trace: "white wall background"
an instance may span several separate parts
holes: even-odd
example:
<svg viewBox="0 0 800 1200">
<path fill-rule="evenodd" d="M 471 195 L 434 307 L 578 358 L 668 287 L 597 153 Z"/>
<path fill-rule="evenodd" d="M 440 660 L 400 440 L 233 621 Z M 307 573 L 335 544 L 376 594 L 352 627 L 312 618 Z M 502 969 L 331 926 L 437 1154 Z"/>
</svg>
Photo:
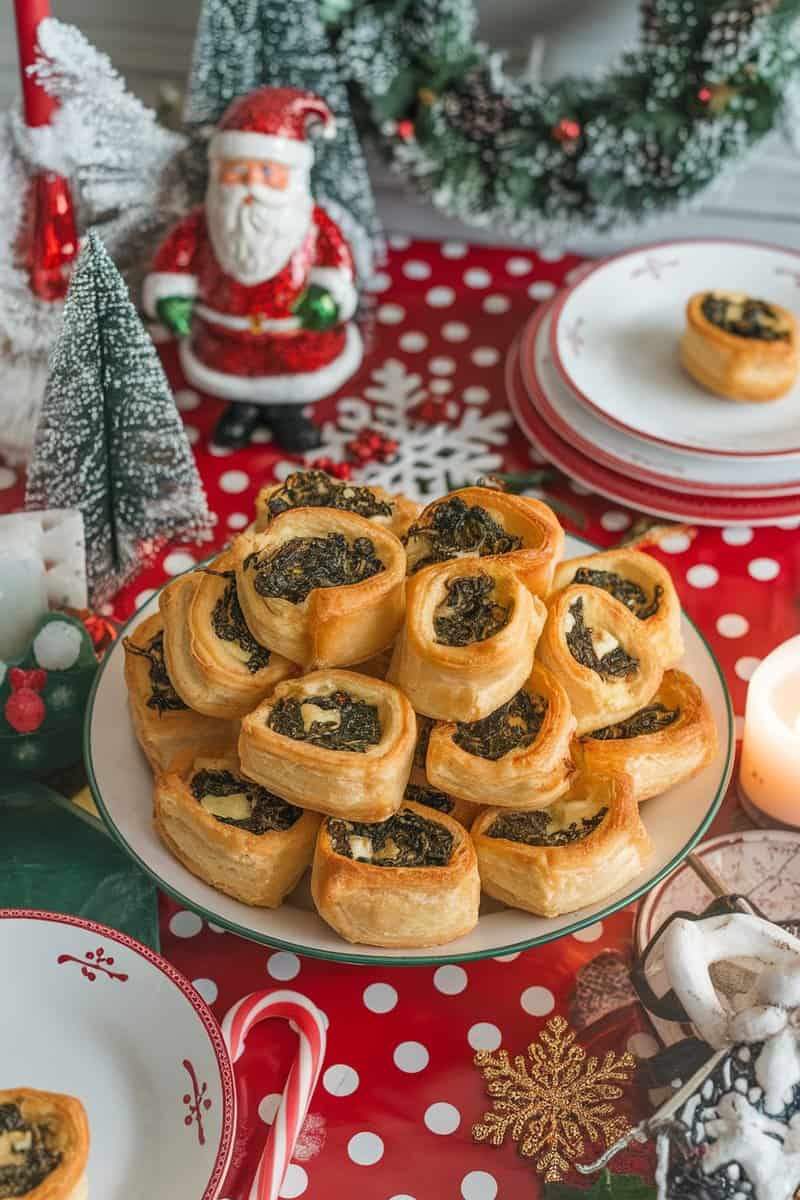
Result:
<svg viewBox="0 0 800 1200">
<path fill-rule="evenodd" d="M 680 215 L 642 229 L 620 229 L 600 240 L 588 236 L 575 248 L 598 253 L 638 240 L 683 235 L 726 235 L 773 240 L 800 250 L 800 159 L 779 135 L 772 135 L 723 192 L 697 211 Z M 635 44 L 637 33 L 637 0 L 479 0 L 482 36 L 495 47 L 508 49 L 512 62 L 523 63 L 534 37 L 543 39 L 545 76 L 586 72 L 610 60 L 621 48 Z M 199 0 L 53 0 L 53 15 L 79 26 L 90 40 L 107 52 L 135 92 L 152 103 L 162 83 L 182 84 L 188 69 Z M 374 182 L 387 228 L 423 236 L 462 235 L 477 240 L 503 241 L 502 230 L 467 231 L 433 211 L 375 163 Z M 18 85 L 12 6 L 9 0 L 0 7 L 0 104 L 7 105 L 17 93 Z"/>
</svg>

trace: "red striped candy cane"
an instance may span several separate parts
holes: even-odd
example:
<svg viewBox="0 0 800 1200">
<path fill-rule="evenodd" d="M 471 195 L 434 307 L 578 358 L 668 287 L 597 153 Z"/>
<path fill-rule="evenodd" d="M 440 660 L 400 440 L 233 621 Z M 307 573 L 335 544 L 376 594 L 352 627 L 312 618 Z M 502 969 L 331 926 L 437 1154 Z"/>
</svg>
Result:
<svg viewBox="0 0 800 1200">
<path fill-rule="evenodd" d="M 252 993 L 241 1000 L 227 1014 L 222 1024 L 222 1031 L 234 1064 L 242 1054 L 249 1031 L 262 1020 L 278 1017 L 286 1019 L 299 1037 L 298 1053 L 289 1072 L 280 1103 L 248 1195 L 246 1200 L 276 1200 L 319 1077 L 326 1049 L 326 1032 L 320 1012 L 308 998 L 296 992 L 285 990 Z"/>
</svg>

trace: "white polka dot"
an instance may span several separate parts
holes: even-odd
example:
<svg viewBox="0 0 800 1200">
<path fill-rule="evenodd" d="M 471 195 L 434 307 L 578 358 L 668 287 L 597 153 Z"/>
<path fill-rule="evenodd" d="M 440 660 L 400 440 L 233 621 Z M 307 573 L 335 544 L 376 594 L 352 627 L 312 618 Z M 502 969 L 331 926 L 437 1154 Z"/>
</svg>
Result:
<svg viewBox="0 0 800 1200">
<path fill-rule="evenodd" d="M 17 477 L 16 472 L 9 468 L 5 467 L 0 467 L 0 489 L 7 489 L 13 487 Z"/>
<path fill-rule="evenodd" d="M 455 362 L 452 358 L 444 356 L 439 356 L 430 360 L 429 364 L 429 370 L 435 375 L 451 375 L 455 370 L 456 366 Z"/>
<path fill-rule="evenodd" d="M 453 385 L 451 380 L 445 379 L 436 379 L 430 382 L 430 391 L 434 394 L 441 395 L 449 393 L 452 389 Z M 456 416 L 458 412 L 456 408 Z"/>
<path fill-rule="evenodd" d="M 441 333 L 443 338 L 448 341 L 455 342 L 461 342 L 467 339 L 470 331 L 468 326 L 461 322 L 449 322 L 442 326 Z"/>
<path fill-rule="evenodd" d="M 490 398 L 490 393 L 488 389 L 482 386 L 470 386 L 463 391 L 462 398 L 466 404 L 475 405 L 482 405 L 488 402 Z"/>
<path fill-rule="evenodd" d="M 550 989 L 537 985 L 525 988 L 520 997 L 520 1004 L 524 1011 L 531 1015 L 542 1016 L 552 1011 L 555 1005 L 555 997 Z"/>
<path fill-rule="evenodd" d="M 243 470 L 229 470 L 222 473 L 219 479 L 219 485 L 221 490 L 229 494 L 235 494 L 240 493 L 246 490 L 250 483 L 249 477 Z"/>
<path fill-rule="evenodd" d="M 564 252 L 563 248 L 554 246 L 539 248 L 538 255 L 541 260 L 547 262 L 556 262 L 563 258 Z"/>
<path fill-rule="evenodd" d="M 471 1026 L 468 1032 L 467 1037 L 470 1046 L 475 1050 L 493 1051 L 500 1046 L 502 1038 L 501 1033 L 496 1025 L 485 1022 L 480 1022 Z"/>
<path fill-rule="evenodd" d="M 520 956 L 520 952 L 512 952 L 512 953 L 496 956 L 495 955 L 494 961 L 506 963 L 515 961 Z"/>
<path fill-rule="evenodd" d="M 192 983 L 195 988 L 209 1005 L 214 1004 L 218 996 L 218 988 L 216 984 L 213 980 L 206 978 L 193 979 Z"/>
<path fill-rule="evenodd" d="M 184 425 L 184 430 L 190 445 L 194 445 L 198 442 L 200 435 L 199 430 L 193 426 L 189 425 Z"/>
<path fill-rule="evenodd" d="M 740 680 L 749 681 L 753 673 L 762 659 L 754 656 L 741 656 L 736 662 L 734 667 L 735 673 Z"/>
<path fill-rule="evenodd" d="M 175 394 L 175 400 L 177 408 L 182 411 L 192 411 L 199 407 L 201 402 L 199 394 L 191 389 L 180 389 Z"/>
<path fill-rule="evenodd" d="M 627 1042 L 627 1050 L 638 1058 L 643 1059 L 649 1058 L 656 1054 L 659 1049 L 659 1045 L 655 1038 L 649 1034 L 642 1032 L 637 1032 L 630 1037 Z"/>
<path fill-rule="evenodd" d="M 748 572 L 751 577 L 758 581 L 770 581 L 777 577 L 780 572 L 780 565 L 776 560 L 766 557 L 760 557 L 750 561 L 748 565 Z"/>
<path fill-rule="evenodd" d="M 735 715 L 734 720 L 734 727 L 735 737 L 737 741 L 742 739 L 744 731 L 745 717 L 740 715 Z"/>
<path fill-rule="evenodd" d="M 388 289 L 391 285 L 391 279 L 390 275 L 384 272 L 376 272 L 369 280 L 366 285 L 366 290 L 371 293 L 379 293 Z"/>
<path fill-rule="evenodd" d="M 426 335 L 420 332 L 415 331 L 411 331 L 403 334 L 400 338 L 398 343 L 401 349 L 407 352 L 418 352 L 426 348 L 428 344 L 428 339 Z"/>
<path fill-rule="evenodd" d="M 323 1085 L 326 1091 L 332 1095 L 340 1097 L 350 1096 L 359 1086 L 359 1076 L 355 1069 L 346 1064 L 334 1064 L 326 1069 L 322 1078 Z"/>
<path fill-rule="evenodd" d="M 230 456 L 233 452 L 232 448 L 218 445 L 216 443 L 210 442 L 207 447 L 208 451 L 212 456 L 220 458 Z"/>
<path fill-rule="evenodd" d="M 425 279 L 429 277 L 431 273 L 431 267 L 428 263 L 421 260 L 409 260 L 402 267 L 403 274 L 408 278 L 418 280 Z"/>
<path fill-rule="evenodd" d="M 280 951 L 270 955 L 267 962 L 267 972 L 274 979 L 285 981 L 291 980 L 299 974 L 301 967 L 300 960 L 296 954 L 286 951 Z"/>
<path fill-rule="evenodd" d="M 433 980 L 435 988 L 440 992 L 447 995 L 455 995 L 461 993 L 466 988 L 468 980 L 467 973 L 462 967 L 455 965 L 446 965 L 438 968 L 434 973 Z"/>
<path fill-rule="evenodd" d="M 498 1190 L 498 1186 L 494 1177 L 487 1172 L 478 1170 L 467 1173 L 462 1179 L 460 1189 L 463 1200 L 495 1200 Z"/>
<path fill-rule="evenodd" d="M 602 922 L 596 922 L 575 932 L 572 936 L 578 941 L 587 943 L 596 941 L 602 936 L 603 930 Z"/>
<path fill-rule="evenodd" d="M 226 522 L 229 528 L 237 530 L 245 528 L 249 522 L 248 516 L 243 513 L 235 512 L 228 515 Z"/>
<path fill-rule="evenodd" d="M 266 444 L 272 442 L 272 434 L 270 430 L 264 427 L 254 429 L 250 437 L 251 444 Z M 304 415 L 311 415 L 309 414 L 304 412 Z"/>
<path fill-rule="evenodd" d="M 467 269 L 463 275 L 463 280 L 466 285 L 471 288 L 481 288 L 489 286 L 491 282 L 491 274 L 483 268 L 476 267 Z"/>
<path fill-rule="evenodd" d="M 492 347 L 478 347 L 472 352 L 471 357 L 472 362 L 478 366 L 486 367 L 494 365 L 499 359 L 500 355 L 498 350 Z"/>
<path fill-rule="evenodd" d="M 287 1168 L 279 1192 L 280 1200 L 294 1200 L 306 1191 L 308 1184 L 308 1177 L 304 1168 L 294 1163 L 290 1163 Z"/>
<path fill-rule="evenodd" d="M 444 257 L 453 259 L 463 257 L 468 253 L 468 248 L 465 243 L 457 241 L 446 241 L 441 246 L 441 252 Z"/>
<path fill-rule="evenodd" d="M 724 542 L 729 545 L 736 546 L 742 546 L 748 544 L 752 541 L 754 534 L 752 528 L 745 526 L 734 526 L 724 528 L 721 535 Z"/>
<path fill-rule="evenodd" d="M 719 571 L 713 565 L 705 563 L 698 563 L 691 567 L 686 574 L 686 580 L 692 586 L 699 589 L 706 589 L 712 587 L 718 582 L 719 576 Z"/>
<path fill-rule="evenodd" d="M 175 551 L 168 554 L 163 561 L 163 568 L 166 573 L 172 576 L 177 575 L 195 566 L 195 560 L 192 554 L 186 551 Z"/>
<path fill-rule="evenodd" d="M 576 480 L 568 480 L 568 485 L 571 491 L 578 495 L 587 495 L 591 494 L 591 488 Z"/>
<path fill-rule="evenodd" d="M 376 315 L 378 321 L 384 324 L 398 324 L 405 318 L 405 310 L 402 306 L 395 304 L 385 304 L 378 307 Z"/>
<path fill-rule="evenodd" d="M 602 514 L 600 521 L 603 528 L 608 531 L 620 531 L 625 529 L 631 524 L 631 518 L 627 513 L 616 510 L 612 510 Z"/>
<path fill-rule="evenodd" d="M 371 1132 L 362 1131 L 354 1135 L 348 1142 L 348 1155 L 351 1160 L 358 1165 L 367 1166 L 372 1165 L 382 1158 L 384 1151 L 384 1143 L 379 1136 Z"/>
<path fill-rule="evenodd" d="M 541 280 L 533 282 L 528 288 L 527 291 L 530 298 L 539 301 L 548 299 L 554 295 L 556 288 L 553 282 L 546 280 Z"/>
<path fill-rule="evenodd" d="M 385 1013 L 394 1009 L 398 1002 L 398 993 L 394 987 L 385 983 L 374 983 L 367 986 L 363 993 L 363 1002 L 368 1009 L 375 1013 Z"/>
<path fill-rule="evenodd" d="M 680 532 L 669 534 L 659 539 L 658 544 L 660 549 L 667 553 L 674 554 L 681 553 L 688 549 L 691 544 L 691 539 L 688 534 Z"/>
<path fill-rule="evenodd" d="M 507 312 L 511 306 L 511 302 L 508 297 L 500 294 L 493 294 L 486 297 L 482 303 L 482 307 L 485 312 L 496 315 Z"/>
<path fill-rule="evenodd" d="M 432 1132 L 439 1135 L 447 1135 L 455 1132 L 461 1122 L 461 1114 L 455 1106 L 446 1102 L 436 1102 L 427 1108 L 424 1115 L 424 1122 L 427 1128 Z"/>
<path fill-rule="evenodd" d="M 195 936 L 201 931 L 203 923 L 199 915 L 193 912 L 186 910 L 181 910 L 173 915 L 169 923 L 169 928 L 173 935 L 183 938 L 189 938 Z"/>
<path fill-rule="evenodd" d="M 781 519 L 776 522 L 777 527 L 783 530 L 794 530 L 800 527 L 800 516 L 793 516 Z"/>
<path fill-rule="evenodd" d="M 426 1047 L 417 1041 L 408 1041 L 399 1044 L 394 1050 L 393 1059 L 395 1066 L 400 1070 L 406 1073 L 418 1073 L 426 1068 L 430 1060 L 430 1056 Z"/>
<path fill-rule="evenodd" d="M 722 636 L 728 638 L 738 638 L 747 634 L 749 630 L 749 622 L 744 616 L 734 613 L 728 613 L 721 616 L 717 619 L 716 626 L 718 633 Z"/>
<path fill-rule="evenodd" d="M 397 1194 L 389 1199 L 391 1200 L 415 1200 L 415 1198 L 409 1195 L 404 1193 L 405 1194 Z"/>
<path fill-rule="evenodd" d="M 156 593 L 157 589 L 153 588 L 142 589 L 136 596 L 134 602 L 137 609 L 144 606 Z"/>
<path fill-rule="evenodd" d="M 443 286 L 438 286 L 430 289 L 426 294 L 426 300 L 429 305 L 433 307 L 446 307 L 453 303 L 455 299 L 455 292 L 451 287 Z"/>
<path fill-rule="evenodd" d="M 211 922 L 208 922 L 208 929 L 217 934 L 224 934 L 228 931 L 223 927 L 215 924 Z"/>
<path fill-rule="evenodd" d="M 515 256 L 508 259 L 505 265 L 507 272 L 514 276 L 521 276 L 529 273 L 532 268 L 532 263 L 529 259 L 519 256 Z"/>
<path fill-rule="evenodd" d="M 397 234 L 392 234 L 388 239 L 389 246 L 394 249 L 401 250 L 408 248 L 410 244 L 410 239 L 407 235 Z"/>
<path fill-rule="evenodd" d="M 281 1094 L 277 1093 L 272 1093 L 263 1097 L 258 1106 L 258 1114 L 262 1122 L 266 1124 L 271 1124 L 274 1120 L 282 1099 Z"/>
</svg>

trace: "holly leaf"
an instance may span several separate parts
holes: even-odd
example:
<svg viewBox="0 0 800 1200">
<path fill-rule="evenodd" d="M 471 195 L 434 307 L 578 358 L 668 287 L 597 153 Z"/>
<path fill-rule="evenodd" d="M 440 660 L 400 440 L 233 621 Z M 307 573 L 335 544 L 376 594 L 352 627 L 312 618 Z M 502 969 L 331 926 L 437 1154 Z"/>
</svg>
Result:
<svg viewBox="0 0 800 1200">
<path fill-rule="evenodd" d="M 601 1176 L 587 1189 L 579 1188 L 569 1184 L 557 1183 L 545 1184 L 543 1200 L 657 1200 L 657 1188 L 647 1183 L 639 1175 L 614 1175 L 605 1169 Z"/>
</svg>

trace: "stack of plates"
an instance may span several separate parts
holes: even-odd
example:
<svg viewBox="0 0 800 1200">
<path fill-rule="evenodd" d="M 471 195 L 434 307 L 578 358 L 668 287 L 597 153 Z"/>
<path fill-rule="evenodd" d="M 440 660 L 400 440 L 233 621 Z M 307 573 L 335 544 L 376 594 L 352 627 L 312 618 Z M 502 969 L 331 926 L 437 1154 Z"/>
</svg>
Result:
<svg viewBox="0 0 800 1200">
<path fill-rule="evenodd" d="M 585 268 L 568 288 L 534 312 L 508 356 L 507 379 L 510 401 L 518 423 L 539 451 L 572 478 L 609 498 L 662 517 L 707 524 L 768 524 L 800 514 L 800 383 L 784 398 L 766 403 L 740 404 L 707 393 L 683 371 L 678 358 L 678 343 L 685 324 L 685 305 L 691 293 L 718 288 L 742 291 L 800 314 L 800 255 L 770 246 L 724 240 L 673 241 L 629 251 Z"/>
</svg>

